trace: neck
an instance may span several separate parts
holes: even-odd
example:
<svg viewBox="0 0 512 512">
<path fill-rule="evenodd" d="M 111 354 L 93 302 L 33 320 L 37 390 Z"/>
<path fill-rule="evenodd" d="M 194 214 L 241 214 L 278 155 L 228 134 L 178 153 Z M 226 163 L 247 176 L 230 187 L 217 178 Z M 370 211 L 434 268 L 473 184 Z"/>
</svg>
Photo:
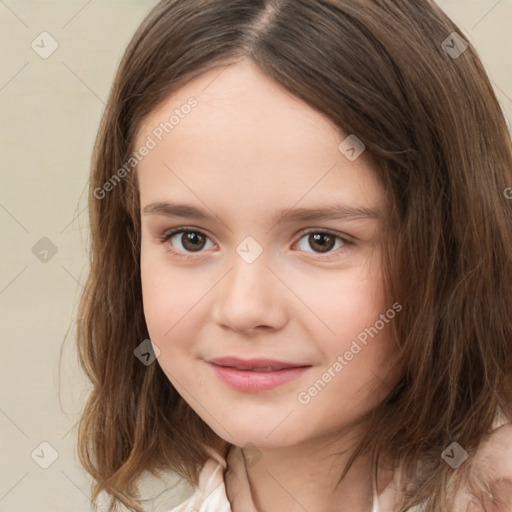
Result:
<svg viewBox="0 0 512 512">
<path fill-rule="evenodd" d="M 356 459 L 341 482 L 339 480 L 352 452 L 353 438 L 338 433 L 335 439 L 325 437 L 286 447 L 258 449 L 254 448 L 245 448 L 237 453 L 229 465 L 230 478 L 226 479 L 228 495 L 234 512 L 245 512 L 251 509 L 247 502 L 252 501 L 258 512 L 302 512 L 306 511 L 325 512 L 371 512 L 373 505 L 372 476 L 369 455 L 361 456 Z M 392 474 L 388 469 L 379 476 L 378 490 L 384 488 L 391 480 Z M 248 489 L 242 489 L 240 474 L 246 473 Z"/>
</svg>

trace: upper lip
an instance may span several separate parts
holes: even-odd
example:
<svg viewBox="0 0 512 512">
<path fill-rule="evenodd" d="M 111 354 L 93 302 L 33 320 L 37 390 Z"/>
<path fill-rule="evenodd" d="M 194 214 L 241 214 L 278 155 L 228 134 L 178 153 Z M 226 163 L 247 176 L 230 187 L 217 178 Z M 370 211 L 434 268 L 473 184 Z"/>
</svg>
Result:
<svg viewBox="0 0 512 512">
<path fill-rule="evenodd" d="M 244 359 L 233 357 L 223 357 L 209 360 L 208 362 L 216 365 L 230 367 L 242 370 L 248 370 L 260 368 L 270 368 L 273 370 L 277 370 L 289 368 L 295 368 L 309 366 L 305 364 L 290 362 L 286 362 L 264 358 Z"/>
</svg>

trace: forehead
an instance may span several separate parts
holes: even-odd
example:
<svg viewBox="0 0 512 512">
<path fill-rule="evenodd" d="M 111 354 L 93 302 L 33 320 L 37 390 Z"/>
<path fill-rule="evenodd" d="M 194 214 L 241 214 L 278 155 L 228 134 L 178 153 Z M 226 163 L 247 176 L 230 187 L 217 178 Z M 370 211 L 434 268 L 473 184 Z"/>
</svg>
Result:
<svg viewBox="0 0 512 512">
<path fill-rule="evenodd" d="M 265 145 L 266 154 L 277 144 L 285 146 L 292 152 L 300 153 L 302 149 L 311 149 L 315 147 L 320 150 L 335 143 L 341 132 L 329 119 L 319 113 L 275 82 L 249 61 L 245 60 L 238 63 L 209 71 L 180 88 L 163 102 L 159 107 L 147 116 L 138 132 L 138 139 L 167 121 L 174 115 L 172 132 L 164 135 L 176 137 L 193 135 L 198 138 L 205 134 L 210 135 L 209 139 L 201 140 L 202 146 L 210 148 L 211 132 L 215 130 L 215 139 L 232 137 L 233 142 L 242 143 L 248 151 L 262 141 L 267 142 L 274 135 L 280 135 L 273 145 Z M 190 109 L 186 106 L 191 97 L 197 101 L 197 105 Z M 227 148 L 218 148 L 225 154 Z"/>
<path fill-rule="evenodd" d="M 344 201 L 356 197 L 372 204 L 379 201 L 380 193 L 369 160 L 364 153 L 355 161 L 348 160 L 339 150 L 339 146 L 349 134 L 344 133 L 329 119 L 286 90 L 260 71 L 249 60 L 209 71 L 180 88 L 148 115 L 138 131 L 135 146 L 140 148 L 150 137 L 156 145 L 139 164 L 137 170 L 141 195 L 153 200 L 163 199 L 177 187 L 188 185 L 189 191 L 228 198 L 231 192 L 243 195 L 249 203 L 267 198 L 269 207 L 275 199 L 287 203 L 301 199 L 325 199 L 327 195 Z"/>
</svg>

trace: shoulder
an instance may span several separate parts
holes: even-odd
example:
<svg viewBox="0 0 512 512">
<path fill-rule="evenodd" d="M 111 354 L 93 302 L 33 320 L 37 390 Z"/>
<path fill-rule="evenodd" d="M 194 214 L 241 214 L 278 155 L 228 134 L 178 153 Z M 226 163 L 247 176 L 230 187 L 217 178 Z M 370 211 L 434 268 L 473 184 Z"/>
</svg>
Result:
<svg viewBox="0 0 512 512">
<path fill-rule="evenodd" d="M 481 442 L 472 459 L 470 476 L 472 500 L 467 510 L 473 512 L 512 512 L 512 424 L 508 423 L 497 428 L 485 436 Z"/>
<path fill-rule="evenodd" d="M 512 423 L 501 423 L 489 432 L 483 436 L 477 448 L 473 450 L 468 458 L 464 463 L 466 471 L 454 471 L 448 479 L 446 491 L 450 506 L 450 512 L 512 512 Z M 410 512 L 429 512 L 428 503 L 426 502 L 413 508 Z M 428 466 L 425 466 L 424 470 L 428 471 Z"/>
<path fill-rule="evenodd" d="M 512 424 L 508 423 L 494 430 L 484 438 L 475 455 L 475 462 L 481 464 L 493 477 L 512 478 Z"/>
</svg>

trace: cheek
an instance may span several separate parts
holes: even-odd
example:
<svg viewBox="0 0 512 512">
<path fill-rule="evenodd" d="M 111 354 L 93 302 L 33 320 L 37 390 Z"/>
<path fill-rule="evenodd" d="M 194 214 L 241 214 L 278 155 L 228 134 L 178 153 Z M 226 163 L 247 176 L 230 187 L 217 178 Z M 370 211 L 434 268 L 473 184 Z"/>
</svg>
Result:
<svg viewBox="0 0 512 512">
<path fill-rule="evenodd" d="M 303 285 L 298 290 L 298 295 L 307 298 L 307 303 L 310 309 L 318 318 L 316 322 L 318 329 L 316 335 L 322 339 L 321 350 L 329 354 L 342 353 L 349 348 L 351 341 L 362 333 L 362 339 L 367 329 L 373 326 L 391 305 L 386 303 L 381 269 L 376 263 L 376 258 L 361 266 L 345 271 L 333 272 L 329 279 L 311 279 L 303 280 Z M 386 331 L 379 323 L 379 330 Z"/>
<path fill-rule="evenodd" d="M 145 319 L 151 339 L 159 345 L 168 343 L 183 326 L 186 322 L 188 313 L 192 304 L 197 301 L 193 292 L 189 289 L 180 289 L 179 283 L 174 279 L 172 285 L 166 286 L 166 282 L 157 282 L 153 279 L 148 279 L 143 285 L 143 302 Z"/>
<path fill-rule="evenodd" d="M 380 339 L 384 338 L 387 324 L 380 319 L 381 315 L 385 313 L 388 308 L 385 304 L 383 291 L 377 281 L 356 282 L 336 303 L 336 307 L 326 304 L 326 308 L 331 308 L 332 328 L 335 332 L 336 344 L 338 351 L 348 351 L 353 341 L 358 339 L 363 345 L 371 334 L 376 335 L 375 329 L 377 329 Z"/>
<path fill-rule="evenodd" d="M 190 358 L 194 348 L 193 344 L 194 336 L 189 330 L 194 323 L 190 308 L 195 302 L 191 289 L 183 279 L 180 280 L 179 273 L 158 272 L 158 266 L 147 267 L 142 275 L 142 285 L 144 314 L 149 337 L 159 351 L 157 362 L 165 373 L 172 384 L 182 396 L 187 396 L 186 389 L 197 385 L 197 382 L 192 384 L 189 380 L 194 373 L 189 370 Z M 165 276 L 164 280 L 158 276 Z M 183 390 L 181 384 L 186 385 Z M 173 278 L 168 274 L 173 274 Z"/>
<path fill-rule="evenodd" d="M 310 384 L 313 388 L 310 396 L 315 396 L 316 406 L 330 402 L 335 403 L 341 398 L 347 408 L 362 409 L 370 402 L 374 387 L 391 385 L 394 377 L 384 366 L 390 358 L 395 347 L 389 331 L 391 324 L 398 313 L 391 305 L 386 303 L 381 271 L 370 272 L 366 269 L 346 274 L 323 285 L 322 292 L 311 296 L 311 310 L 318 311 L 321 319 L 328 328 L 324 328 L 317 322 L 321 329 L 316 331 L 316 336 L 311 338 L 323 355 L 322 362 Z M 376 392 L 373 396 L 378 400 Z M 308 389 L 303 390 L 309 395 Z"/>
<path fill-rule="evenodd" d="M 144 245 L 141 252 L 141 279 L 144 314 L 150 337 L 161 349 L 161 342 L 172 333 L 177 319 L 185 314 L 184 306 L 190 302 L 186 295 L 191 293 L 191 288 L 186 286 L 179 272 L 173 272 L 158 258 L 154 257 L 151 250 L 144 251 Z"/>
<path fill-rule="evenodd" d="M 337 333 L 336 353 L 342 355 L 347 364 L 345 368 L 350 377 L 348 380 L 356 385 L 367 380 L 374 380 L 376 375 L 379 379 L 384 377 L 382 371 L 392 349 L 393 345 L 390 335 L 390 325 L 397 312 L 392 308 L 392 304 L 386 304 L 384 290 L 380 276 L 375 276 L 365 280 L 355 281 L 350 293 L 339 304 L 338 314 L 335 318 L 334 329 Z"/>
<path fill-rule="evenodd" d="M 158 360 L 166 368 L 170 368 L 179 356 L 193 355 L 194 341 L 197 337 L 198 330 L 205 320 L 207 297 L 208 292 L 213 286 L 211 278 L 199 271 L 190 272 L 183 268 L 173 267 L 165 261 L 165 257 L 149 254 L 145 257 L 141 254 L 141 277 L 144 315 L 150 339 L 160 350 L 161 354 Z"/>
</svg>

